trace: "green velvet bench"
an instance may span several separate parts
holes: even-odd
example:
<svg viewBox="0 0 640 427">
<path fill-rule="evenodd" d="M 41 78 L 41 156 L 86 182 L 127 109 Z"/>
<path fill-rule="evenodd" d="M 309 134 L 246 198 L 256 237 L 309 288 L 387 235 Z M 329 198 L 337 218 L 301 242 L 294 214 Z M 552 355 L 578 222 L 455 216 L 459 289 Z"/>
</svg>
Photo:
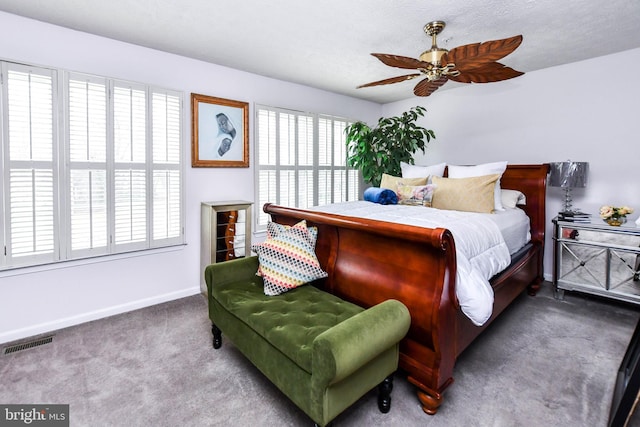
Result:
<svg viewBox="0 0 640 427">
<path fill-rule="evenodd" d="M 325 426 L 343 411 L 373 388 L 378 386 L 378 407 L 384 414 L 390 410 L 392 377 L 398 366 L 399 342 L 407 333 L 410 323 L 409 310 L 397 300 L 388 300 L 366 310 L 308 284 L 277 296 L 268 296 L 264 294 L 262 277 L 257 276 L 258 258 L 253 256 L 210 265 L 204 270 L 208 292 L 209 316 L 212 322 L 213 347 L 219 349 L 222 343 L 222 333 L 277 387 L 318 425 Z"/>
</svg>

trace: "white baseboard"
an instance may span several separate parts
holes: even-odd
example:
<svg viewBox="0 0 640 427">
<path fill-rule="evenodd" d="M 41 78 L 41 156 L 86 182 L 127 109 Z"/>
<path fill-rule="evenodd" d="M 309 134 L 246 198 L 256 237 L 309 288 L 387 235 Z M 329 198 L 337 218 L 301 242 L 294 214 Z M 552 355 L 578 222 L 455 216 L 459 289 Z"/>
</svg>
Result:
<svg viewBox="0 0 640 427">
<path fill-rule="evenodd" d="M 104 318 L 147 307 L 182 298 L 202 293 L 199 287 L 191 288 L 156 296 L 106 308 L 44 323 L 2 333 L 0 333 L 0 344 L 2 344 L 26 338 L 49 333 L 61 329 L 87 322 Z"/>
</svg>

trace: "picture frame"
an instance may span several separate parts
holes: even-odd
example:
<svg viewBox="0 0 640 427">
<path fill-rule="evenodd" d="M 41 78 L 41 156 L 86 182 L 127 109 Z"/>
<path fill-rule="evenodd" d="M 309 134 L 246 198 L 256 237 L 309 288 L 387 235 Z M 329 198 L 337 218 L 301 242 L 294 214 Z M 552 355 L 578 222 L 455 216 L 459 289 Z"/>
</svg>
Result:
<svg viewBox="0 0 640 427">
<path fill-rule="evenodd" d="M 245 102 L 192 93 L 191 98 L 192 128 L 192 167 L 249 167 L 249 104 Z"/>
</svg>

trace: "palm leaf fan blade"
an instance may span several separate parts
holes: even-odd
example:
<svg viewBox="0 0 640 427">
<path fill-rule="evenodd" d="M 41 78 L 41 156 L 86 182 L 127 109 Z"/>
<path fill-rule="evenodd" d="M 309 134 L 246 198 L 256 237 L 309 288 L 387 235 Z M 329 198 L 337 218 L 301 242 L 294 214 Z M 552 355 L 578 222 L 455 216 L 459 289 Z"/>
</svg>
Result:
<svg viewBox="0 0 640 427">
<path fill-rule="evenodd" d="M 385 79 L 357 86 L 357 88 L 362 88 L 374 86 L 381 85 L 396 83 L 412 79 L 421 75 L 422 74 L 417 73 L 413 74 L 405 75 Z"/>
<path fill-rule="evenodd" d="M 414 58 L 397 55 L 389 54 L 372 53 L 371 55 L 377 58 L 386 65 L 393 67 L 399 68 L 410 69 L 422 69 L 420 68 L 428 69 L 432 67 L 432 65 Z"/>
<path fill-rule="evenodd" d="M 518 35 L 509 38 L 465 45 L 454 48 L 449 51 L 444 59 L 445 63 L 454 63 L 457 69 L 462 72 L 474 68 L 481 67 L 489 63 L 499 60 L 513 52 L 522 43 L 522 35 Z"/>
<path fill-rule="evenodd" d="M 502 81 L 517 77 L 523 75 L 524 73 L 513 69 L 497 62 L 492 62 L 480 67 L 471 69 L 467 71 L 461 71 L 458 76 L 449 76 L 449 79 L 461 83 L 486 83 Z"/>
<path fill-rule="evenodd" d="M 415 96 L 428 96 L 434 92 L 440 87 L 445 84 L 448 79 L 445 77 L 443 77 L 434 81 L 430 81 L 427 79 L 422 80 L 415 86 L 414 91 Z"/>
</svg>

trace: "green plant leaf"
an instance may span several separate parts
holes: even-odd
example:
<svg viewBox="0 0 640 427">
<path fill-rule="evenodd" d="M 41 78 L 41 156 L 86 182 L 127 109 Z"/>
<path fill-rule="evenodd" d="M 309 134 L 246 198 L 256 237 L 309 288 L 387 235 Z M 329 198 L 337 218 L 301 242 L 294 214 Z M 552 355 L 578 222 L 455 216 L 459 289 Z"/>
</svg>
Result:
<svg viewBox="0 0 640 427">
<path fill-rule="evenodd" d="M 351 167 L 360 169 L 363 179 L 375 186 L 379 185 L 383 172 L 397 176 L 401 174 L 400 162 L 414 163 L 413 156 L 417 150 L 425 151 L 426 145 L 431 139 L 435 139 L 435 133 L 431 130 L 420 126 L 415 123 L 418 118 L 424 116 L 427 110 L 421 106 L 416 106 L 398 116 L 378 119 L 378 123 L 375 128 L 371 128 L 366 124 L 360 121 L 352 123 L 345 130 L 348 157 L 347 162 Z"/>
</svg>

